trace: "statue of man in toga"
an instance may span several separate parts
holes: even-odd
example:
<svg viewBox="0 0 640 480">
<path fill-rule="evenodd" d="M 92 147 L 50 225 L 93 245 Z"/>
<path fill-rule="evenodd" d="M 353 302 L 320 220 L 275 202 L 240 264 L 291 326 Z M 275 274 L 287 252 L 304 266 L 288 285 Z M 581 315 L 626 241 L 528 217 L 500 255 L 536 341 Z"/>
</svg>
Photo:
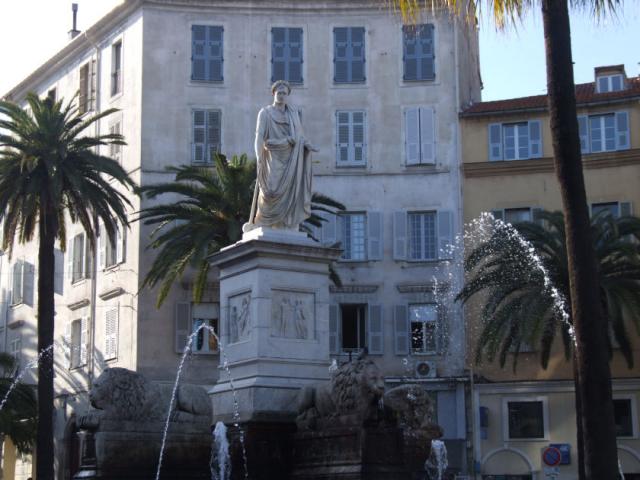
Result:
<svg viewBox="0 0 640 480">
<path fill-rule="evenodd" d="M 305 138 L 298 110 L 287 102 L 291 91 L 289 83 L 280 79 L 272 85 L 273 104 L 261 109 L 258 115 L 255 142 L 255 149 L 257 160 L 257 183 L 249 222 L 242 228 L 245 232 L 259 226 L 280 229 L 298 230 L 299 225 L 311 215 L 311 191 L 312 177 L 310 152 L 317 151 Z"/>
</svg>

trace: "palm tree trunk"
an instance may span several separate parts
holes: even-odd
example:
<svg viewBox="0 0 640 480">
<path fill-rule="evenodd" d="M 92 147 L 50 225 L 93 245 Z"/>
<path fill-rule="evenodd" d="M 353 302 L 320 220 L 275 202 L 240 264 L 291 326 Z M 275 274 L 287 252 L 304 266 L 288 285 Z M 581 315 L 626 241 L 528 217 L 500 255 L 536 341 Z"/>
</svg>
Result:
<svg viewBox="0 0 640 480">
<path fill-rule="evenodd" d="M 39 225 L 38 280 L 38 319 L 37 323 L 38 341 L 38 351 L 41 352 L 53 344 L 54 336 L 54 246 L 56 230 L 55 214 L 45 214 L 41 208 Z M 54 388 L 53 383 L 53 350 L 49 353 L 42 356 L 38 365 L 38 421 L 36 443 L 36 480 L 54 480 L 53 407 Z"/>
<path fill-rule="evenodd" d="M 580 393 L 581 389 L 577 363 L 576 352 L 574 347 L 572 357 L 572 361 L 574 377 L 574 392 L 575 400 L 576 422 L 577 459 L 578 473 L 578 480 L 586 480 L 586 477 L 584 463 L 584 446 L 582 420 L 582 405 Z"/>
<path fill-rule="evenodd" d="M 613 410 L 610 369 L 606 342 L 607 334 L 600 298 L 596 261 L 590 236 L 589 218 L 582 166 L 577 118 L 571 49 L 570 26 L 567 0 L 541 0 L 545 40 L 550 120 L 556 173 L 560 186 L 563 202 L 565 219 L 568 263 L 572 309 L 576 338 L 576 353 L 581 403 L 583 412 L 581 419 L 583 430 L 585 475 L 588 480 L 617 479 L 617 452 Z"/>
</svg>

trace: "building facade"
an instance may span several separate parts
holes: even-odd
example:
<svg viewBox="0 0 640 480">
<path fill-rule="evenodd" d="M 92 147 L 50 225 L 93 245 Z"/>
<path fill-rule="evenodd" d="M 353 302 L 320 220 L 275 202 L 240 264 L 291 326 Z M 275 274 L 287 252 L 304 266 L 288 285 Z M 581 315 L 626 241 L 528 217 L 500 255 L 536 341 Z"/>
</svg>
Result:
<svg viewBox="0 0 640 480">
<path fill-rule="evenodd" d="M 478 39 L 475 26 L 444 13 L 425 13 L 415 26 L 404 27 L 383 2 L 280 2 L 275 5 L 238 1 L 134 0 L 117 7 L 8 93 L 7 98 L 21 102 L 28 91 L 69 99 L 79 90 L 79 110 L 88 115 L 114 107 L 120 110 L 97 124 L 95 133 L 116 132 L 124 134 L 128 145 L 103 152 L 119 160 L 140 186 L 173 180 L 164 168 L 184 164 L 211 165 L 214 152 L 252 155 L 257 111 L 271 102 L 270 84 L 281 78 L 293 84 L 291 99 L 301 110 L 308 139 L 321 150 L 313 157 L 314 190 L 346 204 L 346 212 L 330 217 L 316 234 L 323 243 L 341 242 L 344 253 L 336 268 L 344 286 L 332 288 L 330 351 L 336 360 L 345 361 L 366 348 L 384 372 L 389 386 L 416 381 L 432 392 L 450 451 L 449 464 L 462 475 L 470 470 L 466 417 L 470 396 L 464 361 L 466 343 L 461 312 L 448 300 L 463 277 L 450 246 L 462 227 L 459 111 L 480 98 Z M 146 249 L 151 229 L 136 222 L 113 238 L 100 238 L 94 253 L 80 226 L 68 223 L 68 245 L 56 252 L 56 373 L 56 442 L 59 479 L 70 478 L 77 467 L 75 419 L 88 409 L 87 390 L 104 368 L 117 366 L 137 370 L 157 382 L 172 382 L 187 335 L 204 322 L 218 329 L 222 320 L 215 275 L 211 279 L 203 303 L 193 305 L 189 275 L 175 288 L 160 309 L 155 306 L 156 292 L 139 289 L 155 253 Z M 37 267 L 35 244 L 17 246 L 11 258 L 1 257 L 5 350 L 22 356 L 23 366 L 36 357 L 35 318 Z M 183 381 L 211 386 L 218 378 L 219 345 L 203 331 Z M 131 216 L 153 202 L 131 196 Z M 171 202 L 166 196 L 154 202 Z"/>
<path fill-rule="evenodd" d="M 540 368 L 540 353 L 535 345 L 519 355 L 517 369 L 513 371 L 510 357 L 502 370 L 497 364 L 468 365 L 475 375 L 473 404 L 474 456 L 478 478 L 519 480 L 547 478 L 557 470 L 560 479 L 577 479 L 575 406 L 572 364 L 565 359 L 560 339 L 556 338 L 547 370 Z M 562 208 L 560 193 L 555 175 L 546 95 L 479 103 L 467 108 L 461 116 L 464 186 L 463 190 L 465 222 L 470 222 L 485 211 L 507 222 L 534 220 L 535 209 L 558 210 Z M 633 214 L 640 204 L 640 77 L 627 77 L 622 66 L 595 68 L 594 82 L 575 86 L 586 189 L 592 213 L 605 209 L 617 216 Z M 611 363 L 619 458 L 626 478 L 637 478 L 640 473 L 640 442 L 637 413 L 640 388 L 640 372 L 637 367 L 629 368 L 619 350 L 614 350 Z M 464 308 L 471 353 L 481 327 L 478 303 L 470 303 Z M 543 451 L 550 446 L 556 446 L 562 453 L 561 464 L 553 468 L 543 462 Z M 628 324 L 627 328 L 633 344 L 633 352 L 637 359 L 640 344 L 634 325 Z"/>
</svg>

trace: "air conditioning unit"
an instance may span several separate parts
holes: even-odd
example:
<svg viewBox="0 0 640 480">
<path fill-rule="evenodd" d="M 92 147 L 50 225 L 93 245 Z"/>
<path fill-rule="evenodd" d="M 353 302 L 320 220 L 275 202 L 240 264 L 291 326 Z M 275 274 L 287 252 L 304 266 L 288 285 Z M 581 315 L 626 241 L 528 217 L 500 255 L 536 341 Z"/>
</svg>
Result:
<svg viewBox="0 0 640 480">
<path fill-rule="evenodd" d="M 415 374 L 417 378 L 436 378 L 436 366 L 435 362 L 431 361 L 417 361 L 415 365 Z"/>
</svg>

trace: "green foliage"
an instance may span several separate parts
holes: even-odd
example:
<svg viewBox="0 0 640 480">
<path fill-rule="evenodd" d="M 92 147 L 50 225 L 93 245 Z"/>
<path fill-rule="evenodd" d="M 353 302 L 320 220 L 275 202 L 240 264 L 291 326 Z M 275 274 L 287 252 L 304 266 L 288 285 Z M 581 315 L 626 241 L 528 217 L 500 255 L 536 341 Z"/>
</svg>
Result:
<svg viewBox="0 0 640 480">
<path fill-rule="evenodd" d="M 513 235 L 508 227 L 498 225 L 487 238 L 472 249 L 465 260 L 466 282 L 457 299 L 466 302 L 477 295 L 483 300 L 480 315 L 481 327 L 475 351 L 475 361 L 480 364 L 484 357 L 492 363 L 497 357 L 502 367 L 511 352 L 515 371 L 519 352 L 527 346 L 539 346 L 541 366 L 547 367 L 553 343 L 557 335 L 561 335 L 566 359 L 571 359 L 572 341 L 570 335 L 570 325 L 563 321 L 541 271 L 533 265 L 530 254 L 535 253 L 548 273 L 550 282 L 562 296 L 571 322 L 571 301 L 563 215 L 559 212 L 540 212 L 539 221 L 518 223 L 512 226 L 531 246 L 533 252 Z M 601 295 L 610 333 L 608 340 L 611 356 L 613 351 L 611 341 L 615 340 L 629 367 L 633 367 L 634 362 L 628 327 L 633 326 L 640 335 L 640 225 L 640 219 L 633 217 L 616 218 L 606 212 L 602 212 L 591 219 L 591 233 L 599 266 Z"/>
<path fill-rule="evenodd" d="M 173 197 L 173 202 L 147 207 L 140 212 L 139 219 L 146 225 L 155 225 L 149 247 L 158 251 L 153 263 L 142 284 L 142 288 L 159 286 L 157 305 L 161 305 L 169 293 L 173 284 L 182 277 L 189 266 L 196 271 L 193 292 L 195 302 L 201 301 L 210 267 L 208 258 L 222 248 L 238 241 L 242 236 L 242 227 L 249 217 L 256 177 L 256 162 L 248 160 L 247 155 L 233 156 L 230 160 L 220 154 L 215 157 L 214 168 L 191 166 L 168 167 L 167 171 L 175 174 L 175 181 L 141 187 L 140 191 L 150 200 L 165 195 Z M 312 215 L 302 227 L 309 234 L 324 221 L 319 212 L 332 212 L 336 209 L 344 209 L 343 205 L 325 196 L 312 194 Z M 333 271 L 332 279 L 339 283 Z"/>
<path fill-rule="evenodd" d="M 9 436 L 20 453 L 31 453 L 36 436 L 37 420 L 37 404 L 36 395 L 33 387 L 19 382 L 9 396 L 3 408 L 0 412 L 0 435 Z M 5 397 L 14 381 L 14 373 L 16 369 L 15 359 L 7 353 L 0 352 L 0 400 Z"/>
</svg>

